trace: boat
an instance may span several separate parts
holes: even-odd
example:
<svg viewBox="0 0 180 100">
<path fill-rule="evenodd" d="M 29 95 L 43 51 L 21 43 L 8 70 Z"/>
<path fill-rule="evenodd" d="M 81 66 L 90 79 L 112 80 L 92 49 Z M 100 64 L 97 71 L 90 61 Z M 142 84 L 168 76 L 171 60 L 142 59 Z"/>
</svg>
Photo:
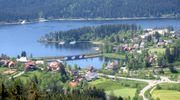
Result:
<svg viewBox="0 0 180 100">
<path fill-rule="evenodd" d="M 79 59 L 82 59 L 83 57 L 83 55 L 81 55 L 80 54 Z"/>
<path fill-rule="evenodd" d="M 95 50 L 98 51 L 101 49 L 97 47 Z"/>
<path fill-rule="evenodd" d="M 76 41 L 73 41 L 68 44 L 76 44 Z"/>
<path fill-rule="evenodd" d="M 65 57 L 64 60 L 68 60 L 68 57 Z"/>
<path fill-rule="evenodd" d="M 76 58 L 74 55 L 73 57 L 71 57 L 72 60 Z"/>
<path fill-rule="evenodd" d="M 20 23 L 23 24 L 27 23 L 26 22 L 26 20 L 24 20 Z"/>
<path fill-rule="evenodd" d="M 39 18 L 39 22 L 43 22 L 48 21 L 44 18 Z"/>
<path fill-rule="evenodd" d="M 65 43 L 66 42 L 63 41 L 59 42 L 59 45 L 64 45 Z"/>
</svg>

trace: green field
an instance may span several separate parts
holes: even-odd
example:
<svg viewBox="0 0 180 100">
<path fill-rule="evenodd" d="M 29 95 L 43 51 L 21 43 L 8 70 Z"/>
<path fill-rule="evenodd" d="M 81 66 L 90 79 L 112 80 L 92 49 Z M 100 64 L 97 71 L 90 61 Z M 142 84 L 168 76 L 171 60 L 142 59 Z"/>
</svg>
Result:
<svg viewBox="0 0 180 100">
<path fill-rule="evenodd" d="M 117 53 L 104 53 L 103 56 L 109 58 L 120 59 L 124 59 L 125 58 L 125 54 Z"/>
<path fill-rule="evenodd" d="M 2 73 L 7 70 L 9 69 L 5 67 L 0 67 L 0 73 Z"/>
<path fill-rule="evenodd" d="M 129 95 L 131 98 L 135 96 L 136 89 L 134 88 L 120 88 L 122 89 L 117 89 L 113 90 L 114 97 L 115 96 L 118 96 L 116 97 L 121 96 L 127 98 L 128 98 Z M 106 91 L 107 94 L 111 94 L 112 92 L 112 91 Z"/>
<path fill-rule="evenodd" d="M 150 48 L 149 51 L 149 53 L 155 53 L 158 52 L 156 53 L 161 54 L 165 53 L 165 48 Z"/>
<path fill-rule="evenodd" d="M 180 99 L 180 92 L 172 90 L 154 90 L 152 94 L 153 98 L 156 98 L 154 99 L 159 98 L 161 99 L 159 100 L 176 100 Z"/>
<path fill-rule="evenodd" d="M 89 83 L 90 87 L 96 86 L 94 87 L 99 88 L 106 90 L 105 91 L 106 93 L 110 95 L 111 94 L 113 93 L 114 96 L 121 96 L 125 98 L 128 98 L 129 95 L 132 99 L 134 97 L 136 92 L 137 88 L 136 89 L 133 85 L 137 84 L 142 86 L 140 87 L 143 87 L 147 84 L 133 81 L 123 80 L 117 80 L 117 81 L 109 79 L 101 78 L 100 79 L 90 82 Z"/>
</svg>

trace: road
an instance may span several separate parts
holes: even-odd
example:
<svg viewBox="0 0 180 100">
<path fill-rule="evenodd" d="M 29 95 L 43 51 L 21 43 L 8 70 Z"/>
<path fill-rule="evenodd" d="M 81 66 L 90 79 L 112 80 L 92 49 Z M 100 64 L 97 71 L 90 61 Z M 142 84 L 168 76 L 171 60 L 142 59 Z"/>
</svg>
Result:
<svg viewBox="0 0 180 100">
<path fill-rule="evenodd" d="M 100 76 L 105 76 L 109 78 L 114 78 L 121 79 L 130 80 L 137 81 L 146 82 L 149 84 L 143 88 L 140 92 L 139 96 L 140 96 L 144 99 L 142 100 L 147 100 L 149 99 L 145 97 L 145 92 L 150 89 L 159 84 L 164 83 L 179 83 L 180 85 L 180 82 L 176 81 L 172 81 L 168 79 L 170 78 L 164 76 L 160 76 L 160 80 L 150 80 L 142 79 L 134 78 L 120 77 L 112 75 L 107 75 L 99 73 L 97 74 Z"/>
<path fill-rule="evenodd" d="M 11 79 L 12 77 L 15 78 L 16 78 L 24 74 L 26 72 L 24 71 L 23 71 L 11 77 L 8 78 Z"/>
</svg>

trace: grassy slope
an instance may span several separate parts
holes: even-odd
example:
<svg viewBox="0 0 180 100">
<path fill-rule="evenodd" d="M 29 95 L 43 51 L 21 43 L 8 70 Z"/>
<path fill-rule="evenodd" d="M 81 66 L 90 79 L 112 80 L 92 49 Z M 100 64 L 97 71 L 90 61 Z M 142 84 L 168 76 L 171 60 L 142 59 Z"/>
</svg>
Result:
<svg viewBox="0 0 180 100">
<path fill-rule="evenodd" d="M 129 95 L 131 98 L 135 96 L 136 89 L 134 88 L 123 88 L 121 89 L 117 89 L 113 90 L 114 96 L 118 96 L 116 97 L 121 96 L 127 98 Z M 107 94 L 111 94 L 113 92 L 111 91 L 106 91 Z"/>
<path fill-rule="evenodd" d="M 0 67 L 0 73 L 2 73 L 7 70 L 9 69 L 6 67 Z"/>
<path fill-rule="evenodd" d="M 31 71 L 27 72 L 21 76 L 17 78 L 20 79 L 25 83 L 27 83 L 29 79 L 33 77 L 35 74 L 37 77 L 41 77 L 39 76 L 43 75 L 43 73 L 39 71 Z"/>
<path fill-rule="evenodd" d="M 125 55 L 124 54 L 114 53 L 104 53 L 103 56 L 109 58 L 120 59 L 124 59 L 125 57 Z"/>
<path fill-rule="evenodd" d="M 155 98 L 156 100 L 157 97 L 161 99 L 159 100 L 178 100 L 180 97 L 180 92 L 171 90 L 155 90 L 155 92 L 154 90 L 152 94 L 153 98 Z"/>
<path fill-rule="evenodd" d="M 161 54 L 165 53 L 165 48 L 150 48 L 149 51 L 149 53 L 153 53 L 158 52 L 156 53 Z"/>
<path fill-rule="evenodd" d="M 133 88 L 125 87 L 121 85 L 124 81 L 129 82 L 134 82 L 132 81 L 121 80 L 119 81 L 113 81 L 109 79 L 106 79 L 103 78 L 99 79 L 95 81 L 89 82 L 90 87 L 96 86 L 94 87 L 104 89 L 107 94 L 111 94 L 113 92 L 115 96 L 119 96 L 126 97 L 130 96 L 131 98 L 134 97 L 136 90 L 136 88 Z"/>
</svg>

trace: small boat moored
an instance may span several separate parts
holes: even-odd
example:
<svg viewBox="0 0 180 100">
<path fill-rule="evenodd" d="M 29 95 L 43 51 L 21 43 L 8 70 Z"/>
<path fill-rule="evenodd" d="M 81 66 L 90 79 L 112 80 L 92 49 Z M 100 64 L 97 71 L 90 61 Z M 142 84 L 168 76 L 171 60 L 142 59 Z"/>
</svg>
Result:
<svg viewBox="0 0 180 100">
<path fill-rule="evenodd" d="M 73 57 L 71 57 L 72 60 L 76 58 L 74 55 Z"/>
<path fill-rule="evenodd" d="M 27 23 L 26 22 L 26 20 L 24 20 L 20 23 L 23 24 Z"/>
<path fill-rule="evenodd" d="M 99 51 L 101 49 L 98 47 L 94 49 L 97 51 Z"/>
<path fill-rule="evenodd" d="M 68 60 L 68 57 L 65 57 L 64 60 Z"/>
<path fill-rule="evenodd" d="M 76 41 L 73 41 L 68 44 L 76 44 Z"/>
<path fill-rule="evenodd" d="M 79 59 L 82 59 L 83 57 L 83 55 L 81 55 L 80 54 Z"/>
<path fill-rule="evenodd" d="M 65 43 L 66 42 L 63 41 L 59 42 L 59 45 L 64 45 Z"/>
</svg>

